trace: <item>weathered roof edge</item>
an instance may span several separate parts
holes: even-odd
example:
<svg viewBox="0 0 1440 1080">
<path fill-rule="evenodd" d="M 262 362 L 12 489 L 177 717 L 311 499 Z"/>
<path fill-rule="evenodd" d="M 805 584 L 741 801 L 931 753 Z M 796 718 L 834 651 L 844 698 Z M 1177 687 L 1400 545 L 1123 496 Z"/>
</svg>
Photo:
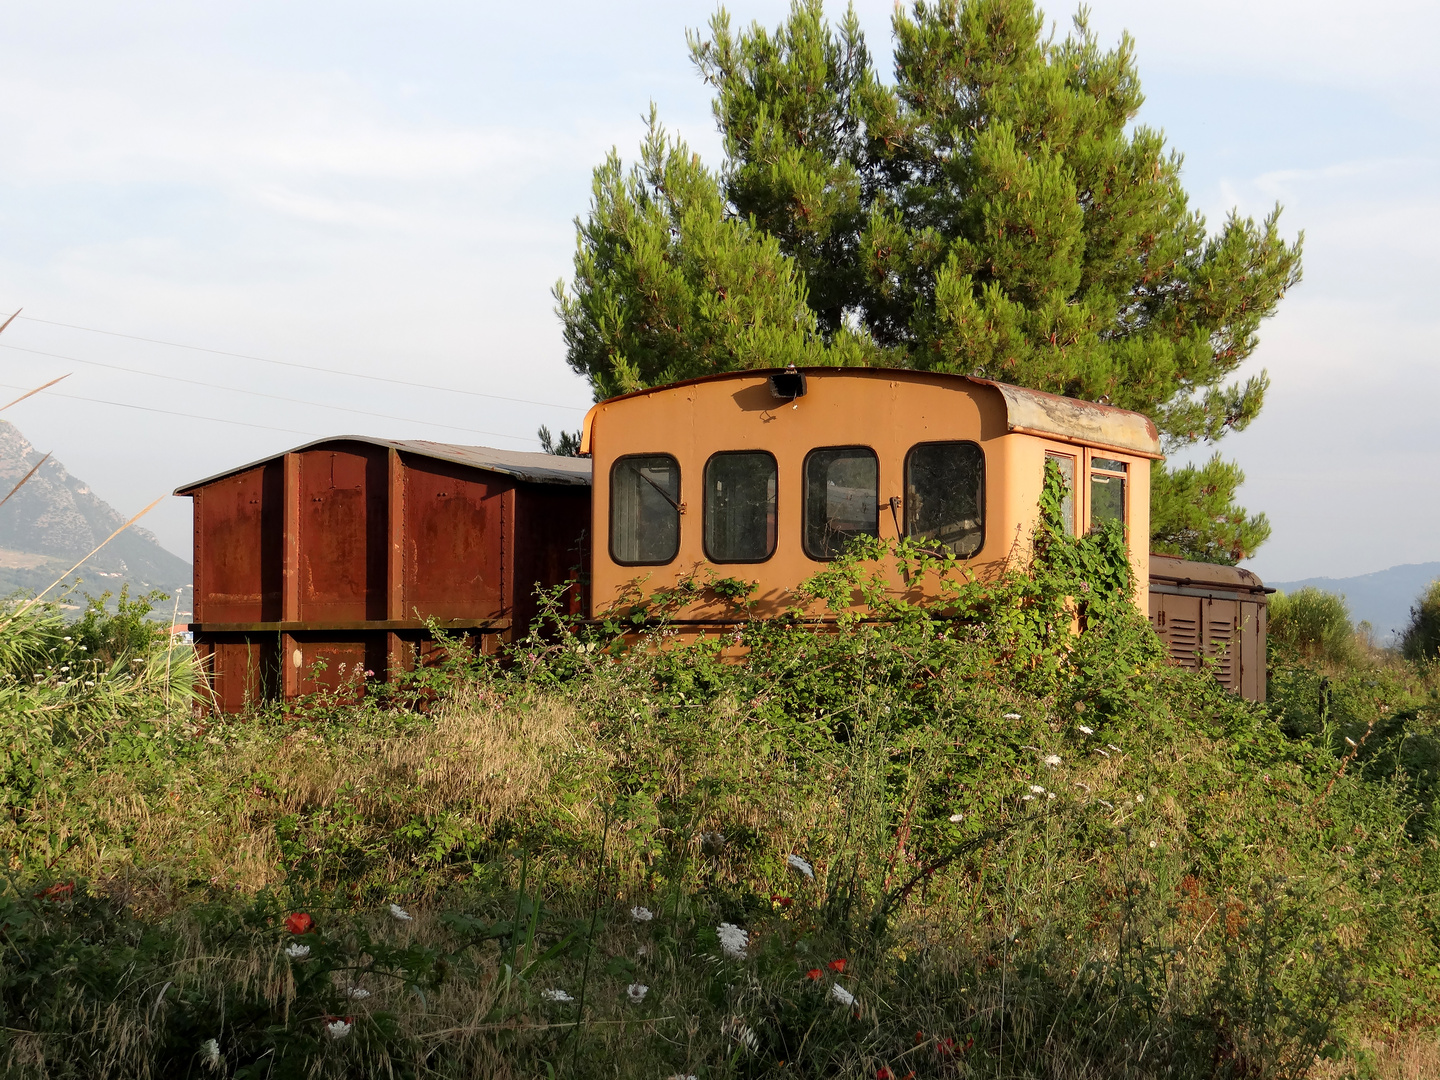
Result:
<svg viewBox="0 0 1440 1080">
<path fill-rule="evenodd" d="M 490 447 L 440 443 L 424 440 L 391 440 L 359 435 L 338 435 L 320 439 L 282 451 L 183 485 L 174 490 L 174 495 L 189 495 L 196 489 L 284 457 L 287 453 L 296 453 L 335 443 L 358 442 L 485 470 L 512 477 L 523 482 L 556 484 L 589 487 L 591 468 L 590 460 L 539 453 L 502 450 Z"/>
<path fill-rule="evenodd" d="M 1017 433 L 1044 435 L 1129 453 L 1152 459 L 1161 459 L 1159 433 L 1151 419 L 1140 413 L 971 376 L 948 373 L 877 367 L 854 368 L 808 367 L 799 369 L 808 375 L 855 374 L 884 377 L 903 376 L 957 380 L 998 390 L 1007 404 L 1007 429 Z M 586 414 L 582 430 L 582 453 L 589 453 L 593 420 L 599 407 L 626 399 L 696 384 L 729 379 L 771 375 L 786 369 L 746 369 L 698 377 L 619 395 L 597 402 Z"/>
</svg>

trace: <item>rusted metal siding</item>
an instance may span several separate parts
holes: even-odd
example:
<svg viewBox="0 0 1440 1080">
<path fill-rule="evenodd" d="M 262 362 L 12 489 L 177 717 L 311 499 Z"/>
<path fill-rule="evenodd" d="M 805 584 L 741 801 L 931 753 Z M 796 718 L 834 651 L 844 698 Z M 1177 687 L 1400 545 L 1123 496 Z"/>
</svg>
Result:
<svg viewBox="0 0 1440 1080">
<path fill-rule="evenodd" d="M 567 459 L 439 444 L 341 438 L 316 443 L 180 489 L 195 500 L 195 623 L 196 647 L 210 672 L 216 708 L 232 713 L 263 700 L 288 699 L 324 690 L 347 698 L 362 692 L 367 678 L 392 678 L 405 669 L 438 659 L 427 622 L 430 618 L 480 651 L 493 652 L 501 638 L 521 632 L 534 611 L 533 584 L 553 585 L 576 574 L 576 557 L 588 520 L 588 464 Z"/>
<path fill-rule="evenodd" d="M 1149 614 L 1152 625 L 1166 646 L 1171 664 L 1194 671 L 1207 664 L 1224 686 L 1249 700 L 1266 700 L 1266 673 L 1267 591 L 1259 578 L 1247 570 L 1151 555 Z"/>
<path fill-rule="evenodd" d="M 397 618 L 435 618 L 445 620 L 480 616 L 498 618 L 502 615 L 502 559 L 499 504 L 513 484 L 507 479 L 447 462 L 403 456 L 402 524 L 403 576 Z"/>
</svg>

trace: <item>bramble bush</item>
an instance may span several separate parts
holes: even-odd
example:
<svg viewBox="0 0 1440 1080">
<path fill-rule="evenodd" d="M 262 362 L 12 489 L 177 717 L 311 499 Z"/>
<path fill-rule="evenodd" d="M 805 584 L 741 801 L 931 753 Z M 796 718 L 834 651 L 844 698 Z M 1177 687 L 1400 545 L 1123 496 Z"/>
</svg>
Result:
<svg viewBox="0 0 1440 1080">
<path fill-rule="evenodd" d="M 750 619 L 746 581 L 700 578 L 582 625 L 552 596 L 550 623 L 513 646 L 505 664 L 463 653 L 350 705 L 331 697 L 235 717 L 193 715 L 152 682 L 87 712 L 78 738 L 78 703 L 44 712 L 53 735 L 30 743 L 43 785 L 25 790 L 0 824 L 11 873 L 0 916 L 0 1056 L 14 1076 L 484 1076 L 1175 1077 L 1384 1075 L 1367 1038 L 1438 1023 L 1435 700 L 1409 668 L 1310 667 L 1302 656 L 1277 659 L 1268 707 L 1236 699 L 1206 675 L 1174 669 L 1130 597 L 1129 566 L 1119 528 L 1074 540 L 1057 527 L 1058 478 L 1052 476 L 1027 571 L 978 582 L 952 559 L 914 544 L 861 543 L 805 585 L 785 619 Z M 734 631 L 680 644 L 668 614 L 701 590 L 734 604 Z"/>
</svg>

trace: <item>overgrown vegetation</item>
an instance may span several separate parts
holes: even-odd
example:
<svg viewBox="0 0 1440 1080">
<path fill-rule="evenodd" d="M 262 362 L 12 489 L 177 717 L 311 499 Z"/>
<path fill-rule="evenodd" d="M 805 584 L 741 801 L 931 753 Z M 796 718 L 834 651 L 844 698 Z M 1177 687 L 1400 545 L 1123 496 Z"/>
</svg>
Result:
<svg viewBox="0 0 1440 1080">
<path fill-rule="evenodd" d="M 948 559 L 914 546 L 858 548 L 805 586 L 806 605 L 784 621 L 747 621 L 743 581 L 694 582 L 737 605 L 734 634 L 677 645 L 662 600 L 593 629 L 559 622 L 518 645 L 505 666 L 460 651 L 389 693 L 230 717 L 191 715 L 164 644 L 150 639 L 77 672 L 77 635 L 43 608 L 3 616 L 7 735 L 27 748 L 5 759 L 7 888 L 0 904 L 0 1055 L 10 1076 L 528 1076 L 1085 1077 L 1398 1076 L 1397 1035 L 1421 1062 L 1440 1018 L 1437 698 L 1418 667 L 1364 653 L 1328 667 L 1296 652 L 1276 654 L 1269 707 L 1236 700 L 1208 677 L 1166 666 L 1157 640 L 1128 601 L 1128 567 L 1117 531 L 1076 540 L 1042 528 L 1032 573 L 981 584 Z M 942 599 L 929 604 L 887 588 L 881 570 L 899 564 L 905 582 L 926 576 Z M 829 627 L 807 619 L 819 605 L 837 616 Z"/>
</svg>

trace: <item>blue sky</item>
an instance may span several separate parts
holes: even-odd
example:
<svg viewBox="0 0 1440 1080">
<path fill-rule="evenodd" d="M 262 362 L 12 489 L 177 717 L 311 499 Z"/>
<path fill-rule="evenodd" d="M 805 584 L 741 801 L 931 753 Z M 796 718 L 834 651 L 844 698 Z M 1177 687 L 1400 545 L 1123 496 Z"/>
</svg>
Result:
<svg viewBox="0 0 1440 1080">
<path fill-rule="evenodd" d="M 496 5 L 447 3 L 88 4 L 10 2 L 0 66 L 0 310 L 26 314 L 0 337 L 0 384 L 29 387 L 68 371 L 66 382 L 4 414 L 120 510 L 132 512 L 178 484 L 319 435 L 353 432 L 532 448 L 536 426 L 575 427 L 590 395 L 567 367 L 549 288 L 570 271 L 574 218 L 588 207 L 590 172 L 612 145 L 633 159 L 648 102 L 713 165 L 720 160 L 706 91 L 688 64 L 683 32 L 709 20 L 710 3 Z M 1248 471 L 1243 501 L 1270 514 L 1275 535 L 1250 565 L 1272 579 L 1356 574 L 1440 557 L 1439 365 L 1440 125 L 1434 110 L 1440 77 L 1428 51 L 1440 35 L 1440 4 L 1095 0 L 1091 21 L 1105 41 L 1131 31 L 1148 100 L 1140 120 L 1163 129 L 1184 158 L 1191 198 L 1217 225 L 1232 206 L 1259 217 L 1280 200 L 1286 233 L 1306 230 L 1306 279 L 1265 327 L 1251 367 L 1268 369 L 1274 384 L 1265 412 L 1250 430 L 1220 445 Z M 169 547 L 189 556 L 189 500 L 167 499 L 146 521 Z M 890 3 L 856 4 L 873 50 L 888 71 Z M 471 391 L 459 394 L 240 359 L 225 352 Z M 730 4 L 736 22 L 780 20 L 782 3 Z M 207 348 L 207 353 L 53 325 L 57 322 Z M 1072 8 L 1048 7 L 1065 28 Z"/>
</svg>

